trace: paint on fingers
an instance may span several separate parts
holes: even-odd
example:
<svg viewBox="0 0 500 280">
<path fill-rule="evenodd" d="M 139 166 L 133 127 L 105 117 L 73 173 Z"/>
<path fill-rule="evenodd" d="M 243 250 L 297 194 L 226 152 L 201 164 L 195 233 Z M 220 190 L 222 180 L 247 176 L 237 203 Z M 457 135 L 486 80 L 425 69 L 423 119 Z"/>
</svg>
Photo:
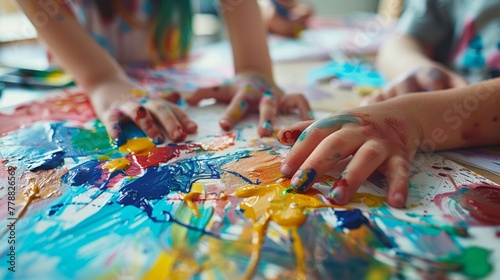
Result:
<svg viewBox="0 0 500 280">
<path fill-rule="evenodd" d="M 315 122 L 309 127 L 299 136 L 298 141 L 304 141 L 309 133 L 314 129 L 331 129 L 337 127 L 335 126 L 339 126 L 350 123 L 356 123 L 354 124 L 360 123 L 360 121 L 358 117 L 352 114 L 338 114 L 340 115 L 335 115 L 330 117 L 324 118 Z"/>
<path fill-rule="evenodd" d="M 299 130 L 284 130 L 279 136 L 278 134 L 278 139 L 281 144 L 288 145 L 293 145 L 298 139 L 301 134 L 301 131 Z"/>
<path fill-rule="evenodd" d="M 316 178 L 317 173 L 315 169 L 313 168 L 309 168 L 311 169 L 303 169 L 305 170 L 299 169 L 297 172 L 291 182 L 293 188 L 298 192 L 305 192 L 310 189 L 311 184 L 313 183 Z"/>
</svg>

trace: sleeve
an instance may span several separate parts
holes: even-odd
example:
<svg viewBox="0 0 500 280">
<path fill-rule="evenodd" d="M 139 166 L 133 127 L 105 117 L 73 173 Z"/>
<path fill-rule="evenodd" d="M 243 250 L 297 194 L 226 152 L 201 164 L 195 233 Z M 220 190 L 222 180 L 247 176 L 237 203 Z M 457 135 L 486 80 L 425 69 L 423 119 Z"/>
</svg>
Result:
<svg viewBox="0 0 500 280">
<path fill-rule="evenodd" d="M 405 5 L 405 9 L 398 23 L 398 31 L 401 33 L 411 35 L 424 44 L 434 48 L 442 43 L 453 34 L 453 28 L 451 19 L 452 15 L 451 7 L 447 5 L 447 1 L 433 0 L 406 0 Z"/>
</svg>

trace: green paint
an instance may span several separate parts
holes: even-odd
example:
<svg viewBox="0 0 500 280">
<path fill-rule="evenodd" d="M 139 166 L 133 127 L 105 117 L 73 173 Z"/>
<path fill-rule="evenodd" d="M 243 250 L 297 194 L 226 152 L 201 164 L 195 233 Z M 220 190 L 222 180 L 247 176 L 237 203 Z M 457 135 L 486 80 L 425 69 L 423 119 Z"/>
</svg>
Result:
<svg viewBox="0 0 500 280">
<path fill-rule="evenodd" d="M 278 153 L 277 152 L 273 150 L 269 150 L 267 153 L 270 155 L 278 155 Z"/>
<path fill-rule="evenodd" d="M 487 261 L 491 252 L 483 248 L 477 247 L 470 247 L 466 248 L 463 254 L 457 258 L 454 258 L 454 262 L 455 262 L 461 265 L 462 269 L 461 271 L 465 276 L 475 278 L 481 278 L 487 276 L 492 270 L 492 264 Z"/>
<path fill-rule="evenodd" d="M 303 131 L 298 138 L 298 141 L 303 141 L 305 138 L 308 132 L 308 129 L 307 129 Z"/>
<path fill-rule="evenodd" d="M 89 152 L 98 150 L 103 151 L 113 149 L 111 144 L 110 139 L 104 125 L 98 120 L 94 120 L 94 130 L 89 130 L 83 129 L 79 130 L 77 134 L 72 138 L 72 144 L 75 149 Z"/>
</svg>

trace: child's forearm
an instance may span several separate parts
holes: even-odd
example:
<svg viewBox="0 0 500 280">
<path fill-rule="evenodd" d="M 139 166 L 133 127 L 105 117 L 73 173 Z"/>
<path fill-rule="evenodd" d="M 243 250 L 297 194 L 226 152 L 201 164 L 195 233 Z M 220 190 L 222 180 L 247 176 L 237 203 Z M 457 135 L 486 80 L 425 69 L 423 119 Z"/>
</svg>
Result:
<svg viewBox="0 0 500 280">
<path fill-rule="evenodd" d="M 429 51 L 414 38 L 412 36 L 404 34 L 399 34 L 392 37 L 385 42 L 380 49 L 377 58 L 377 65 L 383 74 L 390 80 L 403 73 L 409 72 L 419 67 L 433 63 L 430 57 Z"/>
<path fill-rule="evenodd" d="M 221 8 L 221 12 L 224 16 L 232 45 L 235 69 L 236 73 L 244 71 L 253 71 L 265 75 L 268 79 L 272 80 L 272 70 L 270 57 L 266 39 L 266 29 L 262 20 L 258 4 L 255 0 L 245 0 L 235 1 L 219 0 Z"/>
<path fill-rule="evenodd" d="M 18 2 L 37 30 L 38 34 L 48 46 L 53 53 L 56 59 L 64 69 L 72 74 L 78 84 L 82 86 L 89 91 L 106 79 L 127 79 L 125 73 L 114 59 L 94 41 L 72 15 L 65 11 L 63 6 L 57 1 L 40 1 L 18 0 Z M 52 3 L 53 5 L 49 5 L 46 3 Z M 50 15 L 47 11 L 51 11 Z"/>
<path fill-rule="evenodd" d="M 422 141 L 419 145 L 420 149 L 426 151 L 442 150 L 461 147 L 500 144 L 500 79 L 495 79 L 470 86 L 423 94 L 408 95 L 394 100 L 394 106 L 402 106 L 407 109 L 408 113 L 413 115 L 421 125 Z"/>
</svg>

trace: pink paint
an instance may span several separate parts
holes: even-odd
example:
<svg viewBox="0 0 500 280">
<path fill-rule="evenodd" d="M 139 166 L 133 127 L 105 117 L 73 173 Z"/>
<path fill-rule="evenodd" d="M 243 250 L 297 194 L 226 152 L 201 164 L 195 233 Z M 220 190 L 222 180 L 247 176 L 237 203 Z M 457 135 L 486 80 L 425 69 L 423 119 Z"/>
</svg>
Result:
<svg viewBox="0 0 500 280">
<path fill-rule="evenodd" d="M 23 105 L 19 106 L 10 114 L 4 114 L 0 113 L 0 135 L 2 136 L 11 131 L 16 130 L 24 126 L 31 126 L 33 123 L 41 121 L 63 121 L 70 120 L 80 122 L 82 124 L 96 117 L 91 104 L 85 93 L 77 93 L 63 92 L 62 94 L 43 101 L 36 101 Z"/>
<path fill-rule="evenodd" d="M 465 186 L 456 191 L 436 195 L 433 200 L 436 206 L 443 210 L 443 203 L 445 199 L 450 199 L 456 202 L 464 209 L 468 211 L 469 215 L 477 221 L 482 224 L 500 225 L 500 186 L 496 185 L 482 184 L 474 184 Z M 449 216 L 448 218 L 455 219 Z"/>
<path fill-rule="evenodd" d="M 400 142 L 405 145 L 407 144 L 407 140 L 406 127 L 402 122 L 394 118 L 388 118 L 384 120 L 384 123 L 397 135 Z"/>
<path fill-rule="evenodd" d="M 466 209 L 473 218 L 485 224 L 500 225 L 500 186 L 480 185 L 474 185 L 467 188 L 463 188 L 459 191 L 453 194 L 451 198 L 459 203 L 462 208 Z"/>
</svg>

